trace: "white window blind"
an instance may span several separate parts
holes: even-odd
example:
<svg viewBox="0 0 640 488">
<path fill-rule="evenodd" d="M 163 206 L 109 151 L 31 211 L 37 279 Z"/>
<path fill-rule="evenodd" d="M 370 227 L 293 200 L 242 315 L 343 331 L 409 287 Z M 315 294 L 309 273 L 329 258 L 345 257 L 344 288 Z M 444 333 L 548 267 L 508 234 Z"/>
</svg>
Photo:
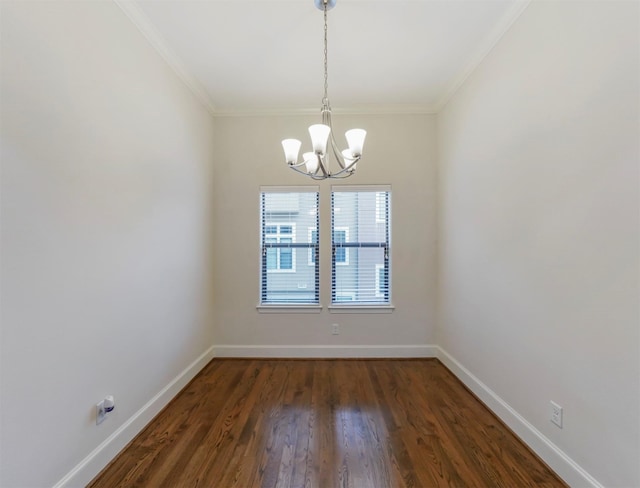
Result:
<svg viewBox="0 0 640 488">
<path fill-rule="evenodd" d="M 262 188 L 260 195 L 260 250 L 261 254 L 260 293 L 260 303 L 265 305 L 272 304 L 319 304 L 318 211 L 319 192 L 317 187 L 295 188 Z"/>
<path fill-rule="evenodd" d="M 391 214 L 390 209 L 391 189 L 386 187 L 333 187 L 331 202 L 332 214 L 332 304 L 346 303 L 358 305 L 379 304 L 390 304 L 390 257 L 391 253 L 390 224 Z"/>
</svg>

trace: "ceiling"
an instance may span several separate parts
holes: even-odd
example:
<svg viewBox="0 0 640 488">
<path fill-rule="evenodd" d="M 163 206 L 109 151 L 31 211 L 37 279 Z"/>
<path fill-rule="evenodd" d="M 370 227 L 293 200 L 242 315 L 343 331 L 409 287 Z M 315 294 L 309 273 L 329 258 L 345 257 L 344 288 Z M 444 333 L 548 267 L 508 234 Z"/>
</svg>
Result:
<svg viewBox="0 0 640 488">
<path fill-rule="evenodd" d="M 315 7 L 313 0 L 115 0 L 160 53 L 212 112 L 217 114 L 319 111 L 323 92 L 323 13 Z M 329 95 L 332 106 L 336 112 L 419 113 L 438 111 L 494 45 L 528 4 L 530 0 L 338 0 L 336 7 L 328 12 L 328 49 Z"/>
</svg>

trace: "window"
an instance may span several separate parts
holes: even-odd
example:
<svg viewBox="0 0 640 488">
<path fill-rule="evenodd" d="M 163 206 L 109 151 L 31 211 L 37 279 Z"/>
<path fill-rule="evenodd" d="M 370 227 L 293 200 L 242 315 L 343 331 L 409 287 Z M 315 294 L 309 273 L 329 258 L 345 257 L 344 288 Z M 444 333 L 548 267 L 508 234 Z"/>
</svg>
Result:
<svg viewBox="0 0 640 488">
<path fill-rule="evenodd" d="M 318 202 L 319 196 L 317 187 L 306 187 L 302 188 L 262 188 L 260 196 L 260 239 L 261 256 L 260 304 L 319 304 L 319 287 L 318 238 L 317 232 L 318 224 Z M 312 266 L 303 265 L 308 258 Z"/>
<path fill-rule="evenodd" d="M 359 187 L 333 186 L 331 195 L 332 221 L 332 304 L 348 302 L 353 305 L 390 305 L 390 221 L 391 217 L 390 206 L 390 187 Z"/>
<path fill-rule="evenodd" d="M 266 249 L 266 262 L 267 272 L 295 272 L 295 259 L 296 255 L 295 250 L 291 247 L 272 247 Z M 265 226 L 265 243 L 270 244 L 280 243 L 283 244 L 290 244 L 295 243 L 295 223 L 280 224 L 276 223 L 267 223 Z"/>
</svg>

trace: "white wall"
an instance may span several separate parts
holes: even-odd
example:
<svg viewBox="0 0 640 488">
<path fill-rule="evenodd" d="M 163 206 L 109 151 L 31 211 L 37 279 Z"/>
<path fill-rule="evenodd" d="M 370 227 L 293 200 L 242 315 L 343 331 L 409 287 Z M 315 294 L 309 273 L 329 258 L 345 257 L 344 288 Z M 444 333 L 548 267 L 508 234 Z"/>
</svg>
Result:
<svg viewBox="0 0 640 488">
<path fill-rule="evenodd" d="M 260 185 L 308 185 L 314 182 L 288 169 L 284 163 L 280 141 L 288 136 L 303 140 L 303 147 L 309 147 L 307 126 L 318 121 L 319 116 L 234 117 L 217 118 L 215 131 L 217 152 L 216 179 L 224 183 L 216 193 L 215 215 L 216 245 L 214 250 L 216 299 L 216 346 L 243 346 L 235 348 L 220 348 L 218 353 L 233 355 L 242 354 L 309 355 L 313 356 L 337 354 L 335 346 L 388 346 L 382 354 L 406 354 L 407 350 L 395 346 L 417 346 L 413 353 L 422 353 L 433 341 L 435 311 L 435 117 L 424 115 L 391 116 L 334 115 L 334 124 L 338 141 L 343 141 L 345 129 L 360 126 L 368 131 L 363 157 L 356 175 L 339 183 L 346 184 L 392 184 L 392 300 L 396 308 L 392 314 L 330 314 L 326 307 L 330 299 L 330 266 L 321 265 L 321 301 L 324 307 L 320 314 L 261 314 L 256 310 L 259 294 L 259 193 Z M 330 232 L 330 188 L 336 181 L 320 181 L 321 240 L 326 243 Z M 342 349 L 346 355 L 380 353 L 380 348 L 358 351 L 353 348 Z M 321 246 L 321 263 L 330 263 L 329 246 Z M 262 346 L 296 346 L 329 346 L 323 349 L 277 348 Z M 340 323 L 340 336 L 331 336 L 331 323 Z"/>
<path fill-rule="evenodd" d="M 635 2 L 533 2 L 438 117 L 439 179 L 439 314 L 438 344 L 600 483 L 606 486 L 639 487 L 640 431 L 640 376 L 638 288 L 639 252 L 639 4 Z M 559 429 L 549 422 L 549 400 L 564 406 L 564 429 Z"/>
<path fill-rule="evenodd" d="M 1 2 L 2 68 L 2 231 L 1 238 L 2 280 L 1 487 L 43 487 L 55 484 L 212 345 L 210 285 L 213 120 L 113 2 Z M 115 395 L 117 406 L 110 418 L 96 427 L 94 404 L 108 394 Z"/>
</svg>

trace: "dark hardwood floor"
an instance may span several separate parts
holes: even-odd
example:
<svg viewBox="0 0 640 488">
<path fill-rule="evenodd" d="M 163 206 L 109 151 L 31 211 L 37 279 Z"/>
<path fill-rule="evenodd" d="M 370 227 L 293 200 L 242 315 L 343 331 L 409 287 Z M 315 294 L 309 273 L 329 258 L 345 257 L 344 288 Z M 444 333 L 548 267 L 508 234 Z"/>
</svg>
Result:
<svg viewBox="0 0 640 488">
<path fill-rule="evenodd" d="M 437 359 L 396 360 L 280 360 L 214 359 L 89 486 L 93 488 L 112 487 L 352 487 L 356 488 L 465 486 L 486 487 L 566 486 L 460 383 Z"/>
</svg>

